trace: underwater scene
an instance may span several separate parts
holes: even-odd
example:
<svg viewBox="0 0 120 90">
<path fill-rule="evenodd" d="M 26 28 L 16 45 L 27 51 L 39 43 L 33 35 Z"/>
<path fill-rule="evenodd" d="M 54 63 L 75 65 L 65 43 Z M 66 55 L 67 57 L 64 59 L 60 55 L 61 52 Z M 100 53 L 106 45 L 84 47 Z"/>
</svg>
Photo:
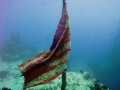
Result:
<svg viewBox="0 0 120 90">
<path fill-rule="evenodd" d="M 120 0 L 0 0 L 0 90 L 120 90 Z"/>
</svg>

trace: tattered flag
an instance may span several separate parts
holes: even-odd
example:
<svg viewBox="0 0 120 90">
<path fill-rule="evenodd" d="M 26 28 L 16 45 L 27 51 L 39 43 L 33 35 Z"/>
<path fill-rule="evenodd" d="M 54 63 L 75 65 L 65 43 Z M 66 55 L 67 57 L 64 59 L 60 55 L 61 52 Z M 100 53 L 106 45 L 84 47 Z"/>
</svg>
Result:
<svg viewBox="0 0 120 90">
<path fill-rule="evenodd" d="M 23 85 L 23 90 L 25 90 L 30 87 L 36 86 L 41 84 L 45 84 L 45 83 L 49 82 L 59 76 L 67 67 L 67 64 L 66 66 L 69 56 L 70 50 L 71 50 L 70 33 L 70 29 L 69 18 L 68 13 L 66 9 L 66 4 L 65 0 L 63 0 L 63 6 L 62 15 L 59 23 L 55 34 L 54 37 L 52 46 L 51 46 L 49 51 L 45 51 L 39 54 L 33 58 L 26 62 L 21 64 L 20 66 L 19 64 L 19 68 L 22 74 L 25 78 L 24 87 Z"/>
</svg>

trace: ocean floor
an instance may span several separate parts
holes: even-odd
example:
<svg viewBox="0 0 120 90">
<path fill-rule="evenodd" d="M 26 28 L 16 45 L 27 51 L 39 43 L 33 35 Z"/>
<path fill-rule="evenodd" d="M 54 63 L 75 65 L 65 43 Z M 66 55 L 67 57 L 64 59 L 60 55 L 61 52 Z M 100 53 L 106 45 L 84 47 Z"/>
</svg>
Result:
<svg viewBox="0 0 120 90">
<path fill-rule="evenodd" d="M 13 90 L 22 90 L 24 81 L 24 76 L 20 77 L 21 74 L 18 68 L 18 64 L 19 65 L 24 62 L 21 60 L 14 62 L 3 62 L 1 59 L 0 61 L 0 90 L 5 87 L 10 89 Z M 67 72 L 67 85 L 66 90 L 109 90 L 108 88 L 98 81 L 90 74 L 87 72 L 80 70 L 82 71 L 76 72 Z M 61 82 L 62 84 L 61 78 L 62 80 L 61 75 L 54 80 L 50 82 L 43 85 L 39 85 L 34 87 L 29 88 L 26 90 L 61 90 Z"/>
</svg>

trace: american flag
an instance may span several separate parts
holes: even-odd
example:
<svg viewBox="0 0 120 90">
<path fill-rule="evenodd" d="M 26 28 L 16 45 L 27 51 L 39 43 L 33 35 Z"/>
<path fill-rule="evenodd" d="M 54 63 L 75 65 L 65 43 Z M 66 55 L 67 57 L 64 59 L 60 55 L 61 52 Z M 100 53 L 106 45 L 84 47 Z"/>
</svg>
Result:
<svg viewBox="0 0 120 90">
<path fill-rule="evenodd" d="M 70 38 L 71 40 L 70 29 L 69 16 L 66 8 L 66 4 L 65 0 L 63 0 L 63 6 L 62 15 L 60 20 L 56 31 L 54 36 L 53 43 L 51 46 L 49 51 L 45 51 L 39 54 L 33 58 L 26 62 L 19 65 L 19 68 L 21 72 L 25 79 L 24 83 L 23 90 L 26 90 L 27 88 L 35 86 L 49 82 L 59 76 L 67 67 L 67 63 L 69 56 L 71 48 L 71 43 Z"/>
</svg>

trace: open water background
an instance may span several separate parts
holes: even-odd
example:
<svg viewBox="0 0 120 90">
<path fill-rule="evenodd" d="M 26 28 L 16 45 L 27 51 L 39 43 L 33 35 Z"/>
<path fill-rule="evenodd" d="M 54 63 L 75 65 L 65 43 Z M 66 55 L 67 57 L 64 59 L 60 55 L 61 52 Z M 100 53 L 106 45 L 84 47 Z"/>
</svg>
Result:
<svg viewBox="0 0 120 90">
<path fill-rule="evenodd" d="M 67 0 L 67 9 L 69 13 L 70 18 L 71 30 L 71 52 L 68 64 L 68 71 L 77 71 L 84 70 L 89 72 L 101 82 L 105 85 L 112 90 L 120 90 L 120 0 Z M 2 47 L 6 46 L 6 44 L 10 37 L 12 32 L 14 33 L 19 32 L 21 36 L 22 40 L 24 44 L 37 47 L 40 50 L 49 50 L 50 47 L 52 43 L 54 34 L 60 19 L 62 11 L 62 0 L 0 0 L 0 47 Z"/>
</svg>

